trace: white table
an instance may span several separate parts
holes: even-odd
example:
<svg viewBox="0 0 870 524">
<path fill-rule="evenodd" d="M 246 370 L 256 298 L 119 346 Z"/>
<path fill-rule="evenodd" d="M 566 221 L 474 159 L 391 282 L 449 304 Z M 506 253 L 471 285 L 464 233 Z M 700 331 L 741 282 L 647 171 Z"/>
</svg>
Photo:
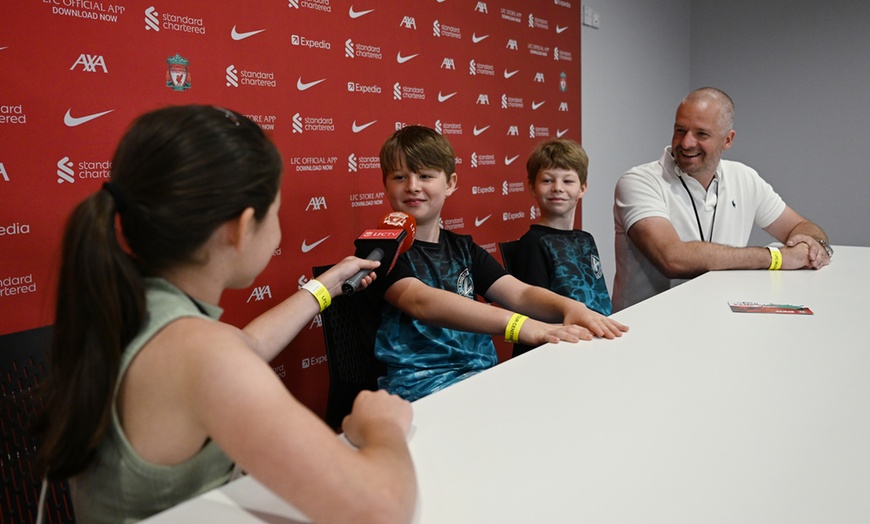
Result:
<svg viewBox="0 0 870 524">
<path fill-rule="evenodd" d="M 834 264 L 819 271 L 778 272 L 754 271 L 713 272 L 618 313 L 615 318 L 630 325 L 632 331 L 619 340 L 545 346 L 414 403 L 416 431 L 410 443 L 421 489 L 416 521 L 423 524 L 564 522 L 617 523 L 870 523 L 870 340 L 864 328 L 870 321 L 870 286 L 865 275 L 870 267 L 870 248 L 835 247 Z M 208 521 L 285 523 L 304 518 L 248 477 L 162 514 L 154 522 Z M 733 313 L 727 303 L 733 301 L 803 304 L 815 311 L 813 316 Z"/>
</svg>

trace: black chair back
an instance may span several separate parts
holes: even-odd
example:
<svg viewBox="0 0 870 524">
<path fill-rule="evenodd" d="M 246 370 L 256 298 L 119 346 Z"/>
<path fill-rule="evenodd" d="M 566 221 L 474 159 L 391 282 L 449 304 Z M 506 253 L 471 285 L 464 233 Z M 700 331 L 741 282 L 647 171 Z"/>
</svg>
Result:
<svg viewBox="0 0 870 524">
<path fill-rule="evenodd" d="M 30 433 L 30 424 L 42 403 L 34 396 L 37 385 L 46 377 L 50 367 L 48 357 L 52 334 L 51 326 L 0 336 L 0 439 L 3 443 L 0 453 L 0 473 L 2 477 L 2 490 L 0 494 L 0 523 L 31 523 L 36 521 L 42 479 L 32 463 L 37 443 Z M 46 497 L 43 522 L 52 524 L 75 523 L 67 482 L 49 482 Z"/>
<path fill-rule="evenodd" d="M 518 241 L 516 239 L 515 241 L 499 242 L 498 245 L 499 249 L 505 269 L 509 272 L 511 271 L 511 262 L 516 251 Z"/>
<path fill-rule="evenodd" d="M 378 389 L 377 378 L 385 374 L 385 366 L 374 357 L 374 336 L 380 321 L 380 308 L 366 292 L 358 292 L 349 296 L 343 295 L 333 297 L 331 305 L 321 313 L 330 384 L 329 384 L 325 422 L 334 429 L 339 430 L 344 417 L 351 412 L 354 400 L 359 392 L 365 389 L 374 391 Z M 315 277 L 327 270 L 330 266 L 313 267 Z"/>
</svg>

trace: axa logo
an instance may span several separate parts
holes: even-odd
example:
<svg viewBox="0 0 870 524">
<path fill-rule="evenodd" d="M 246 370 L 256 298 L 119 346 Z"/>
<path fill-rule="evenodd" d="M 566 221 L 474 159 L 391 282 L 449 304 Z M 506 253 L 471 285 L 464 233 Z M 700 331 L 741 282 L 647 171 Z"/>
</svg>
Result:
<svg viewBox="0 0 870 524">
<path fill-rule="evenodd" d="M 541 72 L 537 72 L 535 76 L 533 81 L 536 82 L 541 83 L 545 83 L 545 78 L 543 73 Z"/>
<path fill-rule="evenodd" d="M 328 209 L 325 197 L 323 196 L 319 196 L 317 197 L 312 197 L 309 202 L 306 208 L 306 211 L 313 209 L 316 211 L 323 209 Z"/>
<path fill-rule="evenodd" d="M 272 297 L 271 290 L 269 284 L 264 286 L 258 286 L 253 289 L 246 303 L 250 303 L 252 300 L 257 301 L 261 301 L 266 299 L 267 297 L 271 299 Z"/>
<path fill-rule="evenodd" d="M 227 67 L 225 71 L 226 75 L 226 87 L 238 87 L 239 85 L 238 81 L 239 79 L 237 70 L 233 64 L 232 64 Z"/>
<path fill-rule="evenodd" d="M 1 161 L 0 164 L 0 174 L 5 182 L 9 182 L 10 180 L 4 165 Z"/>
<path fill-rule="evenodd" d="M 82 66 L 82 70 L 85 72 L 97 72 L 97 68 L 101 68 L 103 73 L 108 73 L 106 64 L 103 56 L 99 55 L 81 54 L 70 68 L 70 70 L 74 70 L 78 66 Z"/>
<path fill-rule="evenodd" d="M 442 69 L 455 70 L 455 64 L 454 59 L 446 57 L 445 57 L 442 62 L 441 66 L 439 67 Z"/>
<path fill-rule="evenodd" d="M 75 174 L 73 170 L 73 163 L 68 156 L 65 156 L 56 163 L 57 169 L 56 173 L 58 178 L 57 180 L 58 184 L 69 183 L 71 184 L 75 182 Z"/>
<path fill-rule="evenodd" d="M 519 132 L 518 127 L 517 125 L 509 125 L 508 129 L 506 134 L 509 136 L 519 136 Z"/>
<path fill-rule="evenodd" d="M 156 32 L 160 31 L 158 16 L 159 14 L 154 6 L 151 6 L 145 10 L 145 18 L 146 30 L 152 30 Z"/>
<path fill-rule="evenodd" d="M 478 1 L 474 9 L 475 12 L 479 12 L 481 13 L 488 14 L 488 10 L 486 2 L 480 1 Z"/>
<path fill-rule="evenodd" d="M 567 102 L 561 102 L 559 106 L 558 111 L 567 112 L 569 111 L 568 104 Z"/>
<path fill-rule="evenodd" d="M 514 39 L 508 39 L 506 46 L 506 49 L 517 51 L 518 49 L 518 45 L 516 40 Z"/>
<path fill-rule="evenodd" d="M 417 29 L 416 24 L 415 18 L 410 16 L 404 16 L 402 22 L 400 23 L 400 27 L 416 30 Z"/>
<path fill-rule="evenodd" d="M 477 105 L 490 105 L 490 103 L 489 98 L 487 94 L 479 94 L 475 103 Z"/>
</svg>

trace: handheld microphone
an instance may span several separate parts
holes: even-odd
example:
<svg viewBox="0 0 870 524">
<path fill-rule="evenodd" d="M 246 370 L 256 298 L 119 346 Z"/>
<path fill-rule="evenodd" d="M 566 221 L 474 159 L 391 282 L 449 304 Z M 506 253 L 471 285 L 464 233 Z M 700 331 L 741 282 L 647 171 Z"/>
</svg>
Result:
<svg viewBox="0 0 870 524">
<path fill-rule="evenodd" d="M 408 250 L 413 243 L 416 233 L 416 220 L 411 216 L 402 212 L 391 212 L 384 216 L 377 229 L 366 229 L 355 241 L 356 251 L 354 256 L 383 263 L 375 271 L 378 278 L 383 278 L 392 268 L 399 255 Z M 362 269 L 342 284 L 342 292 L 346 295 L 350 295 L 358 290 L 363 279 L 374 270 L 367 269 Z"/>
</svg>

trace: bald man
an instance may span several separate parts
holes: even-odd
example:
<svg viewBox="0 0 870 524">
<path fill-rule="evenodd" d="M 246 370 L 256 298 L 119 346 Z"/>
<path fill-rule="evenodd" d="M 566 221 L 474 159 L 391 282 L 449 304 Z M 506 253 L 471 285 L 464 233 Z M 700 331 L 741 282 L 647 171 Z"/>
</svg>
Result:
<svg viewBox="0 0 870 524">
<path fill-rule="evenodd" d="M 711 270 L 742 269 L 784 270 L 821 268 L 830 263 L 833 251 L 823 230 L 791 209 L 773 189 L 755 170 L 741 163 L 722 159 L 722 154 L 732 146 L 735 135 L 733 127 L 734 105 L 730 97 L 719 89 L 708 87 L 693 91 L 683 99 L 676 112 L 672 141 L 659 160 L 632 168 L 619 179 L 615 191 L 614 211 L 616 270 L 613 295 L 614 311 L 618 311 Z M 781 243 L 782 247 L 747 247 L 753 224 L 757 224 Z"/>
</svg>

